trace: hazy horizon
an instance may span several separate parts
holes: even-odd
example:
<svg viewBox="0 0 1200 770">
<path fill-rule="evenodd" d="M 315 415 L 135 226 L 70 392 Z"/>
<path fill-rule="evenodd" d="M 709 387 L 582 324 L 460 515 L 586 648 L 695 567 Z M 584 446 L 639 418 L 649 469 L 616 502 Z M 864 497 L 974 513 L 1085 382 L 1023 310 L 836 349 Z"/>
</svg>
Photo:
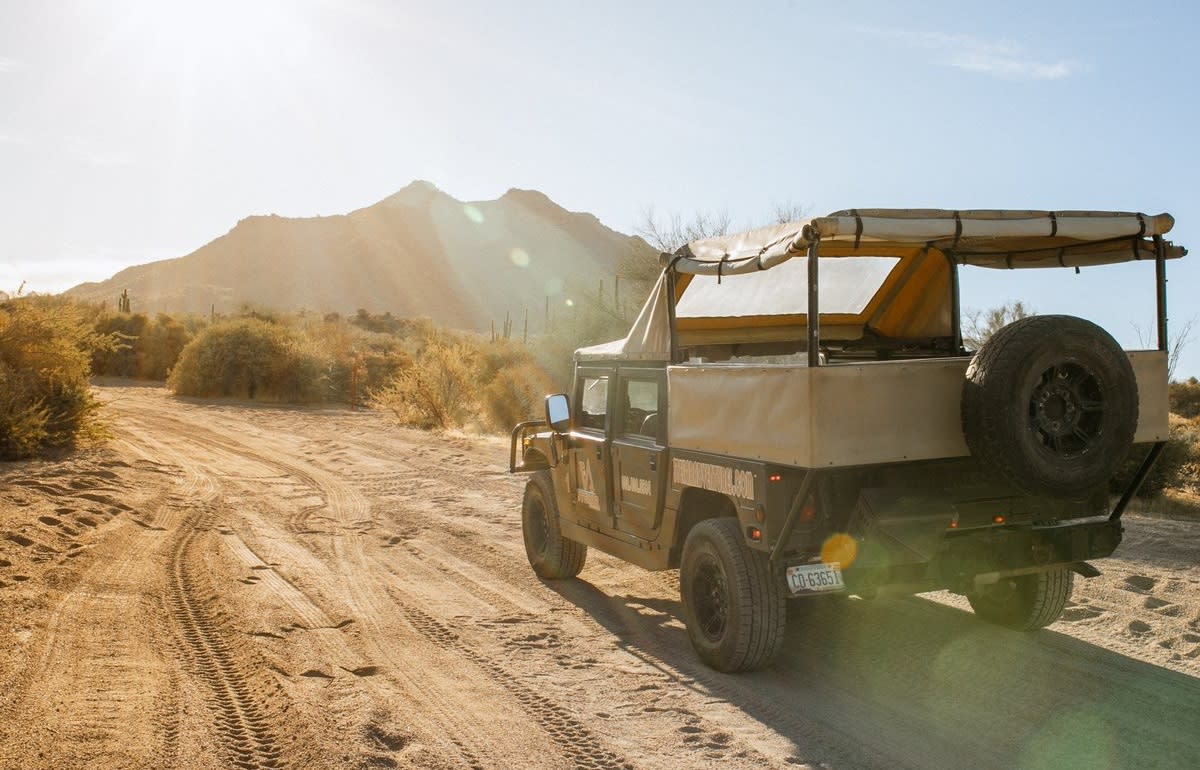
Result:
<svg viewBox="0 0 1200 770">
<path fill-rule="evenodd" d="M 100 5 L 77 1 L 50 5 L 0 2 L 0 182 L 0 289 L 51 292 L 111 276 L 126 266 L 189 254 L 252 215 L 312 216 L 345 213 L 377 201 L 422 178 L 460 200 L 492 200 L 511 187 L 538 189 L 569 210 L 593 213 L 608 227 L 631 234 L 647 206 L 666 212 L 727 211 L 736 226 L 758 223 L 779 203 L 798 204 L 814 215 L 849 207 L 1025 208 L 1169 211 L 1178 220 L 1172 241 L 1194 247 L 1200 228 L 1192 123 L 1198 111 L 1191 77 L 1200 67 L 1192 41 L 1199 27 L 1193 7 L 1150 2 L 1133 14 L 1116 2 L 1052 8 L 1032 3 L 974 8 L 941 1 L 910 8 L 875 2 L 826 6 L 778 0 L 749 9 L 677 3 L 569 8 L 554 4 L 299 2 L 165 4 L 124 0 Z M 1135 265 L 1086 271 L 1082 280 L 1066 271 L 1007 274 L 965 270 L 963 307 L 983 308 L 1020 298 L 1041 312 L 1069 312 L 1098 320 L 1128 347 L 1153 326 L 1153 271 Z M 1196 255 L 1171 264 L 1171 316 L 1175 329 L 1200 312 L 1191 288 L 1200 276 Z M 1188 349 L 1176 375 L 1200 374 L 1199 342 Z"/>
</svg>

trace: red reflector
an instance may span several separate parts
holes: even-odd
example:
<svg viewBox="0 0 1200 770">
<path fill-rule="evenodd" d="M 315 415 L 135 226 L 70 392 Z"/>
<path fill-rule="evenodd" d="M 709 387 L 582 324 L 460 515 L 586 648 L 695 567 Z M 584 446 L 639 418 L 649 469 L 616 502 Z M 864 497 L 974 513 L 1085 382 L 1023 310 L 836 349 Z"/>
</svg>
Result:
<svg viewBox="0 0 1200 770">
<path fill-rule="evenodd" d="M 1005 522 L 1005 516 L 997 514 L 993 518 L 993 522 L 996 524 L 1001 524 Z"/>
<path fill-rule="evenodd" d="M 773 482 L 777 482 L 781 481 L 782 477 L 780 474 L 772 474 L 768 476 L 768 481 Z"/>
<path fill-rule="evenodd" d="M 957 520 L 953 520 L 948 524 L 949 528 L 954 529 L 958 528 L 958 522 Z"/>
<path fill-rule="evenodd" d="M 815 509 L 813 505 L 809 504 L 802 509 L 800 516 L 800 521 L 807 522 L 811 522 L 815 517 Z"/>
<path fill-rule="evenodd" d="M 750 527 L 748 530 L 748 534 L 751 540 L 756 541 L 760 541 L 762 537 L 762 530 L 757 527 Z"/>
</svg>

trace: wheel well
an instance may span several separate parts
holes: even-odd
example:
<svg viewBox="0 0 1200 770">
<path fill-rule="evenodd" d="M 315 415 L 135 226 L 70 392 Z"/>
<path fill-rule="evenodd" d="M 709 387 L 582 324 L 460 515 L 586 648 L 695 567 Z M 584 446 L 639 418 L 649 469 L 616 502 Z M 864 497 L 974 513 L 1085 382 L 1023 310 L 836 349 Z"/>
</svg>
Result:
<svg viewBox="0 0 1200 770">
<path fill-rule="evenodd" d="M 535 449 L 530 449 L 523 454 L 522 462 L 524 467 L 531 470 L 540 469 L 548 469 L 550 466 L 549 462 L 545 455 L 539 450 Z"/>
<path fill-rule="evenodd" d="M 697 524 L 706 519 L 737 516 L 737 510 L 733 501 L 726 495 L 698 488 L 690 487 L 683 491 L 680 499 L 676 530 L 670 556 L 670 567 L 675 568 L 679 566 L 683 545 L 692 528 Z"/>
</svg>

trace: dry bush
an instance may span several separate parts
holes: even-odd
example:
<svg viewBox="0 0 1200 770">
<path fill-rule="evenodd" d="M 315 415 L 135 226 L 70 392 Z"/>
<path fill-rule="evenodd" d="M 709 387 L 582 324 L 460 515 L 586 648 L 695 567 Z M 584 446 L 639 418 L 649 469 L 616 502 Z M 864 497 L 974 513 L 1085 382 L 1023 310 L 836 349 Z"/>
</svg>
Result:
<svg viewBox="0 0 1200 770">
<path fill-rule="evenodd" d="M 196 336 L 183 350 L 168 379 L 168 385 L 176 394 L 203 397 L 224 396 L 293 403 L 323 402 L 327 392 L 328 355 L 316 344 L 287 326 L 255 318 L 241 318 L 215 324 Z"/>
<path fill-rule="evenodd" d="M 1200 381 L 1195 377 L 1191 377 L 1187 381 L 1170 383 L 1168 392 L 1171 412 L 1185 418 L 1194 418 L 1200 415 Z"/>
<path fill-rule="evenodd" d="M 0 459 L 15 459 L 31 457 L 48 448 L 69 446 L 99 429 L 96 419 L 99 406 L 89 390 L 91 352 L 96 349 L 111 349 L 115 343 L 113 337 L 96 333 L 86 310 L 73 302 L 59 298 L 34 296 L 12 299 L 0 303 Z"/>
<path fill-rule="evenodd" d="M 1139 497 L 1153 497 L 1168 489 L 1178 489 L 1197 485 L 1200 481 L 1200 418 L 1187 419 L 1172 415 L 1169 437 L 1161 455 L 1138 491 Z M 1150 446 L 1138 446 L 1113 477 L 1110 488 L 1113 493 L 1123 493 L 1150 450 Z"/>
<path fill-rule="evenodd" d="M 120 342 L 111 349 L 100 349 L 92 351 L 91 368 L 93 375 L 131 378 L 136 376 L 137 366 L 137 356 L 135 345 L 149 322 L 148 316 L 140 313 L 114 313 L 101 315 L 95 322 L 95 328 L 98 333 L 112 335 Z"/>
<path fill-rule="evenodd" d="M 352 321 L 347 322 L 338 317 L 327 317 L 303 326 L 303 333 L 329 356 L 329 367 L 325 374 L 327 387 L 326 400 L 339 403 L 350 403 L 353 389 L 356 402 L 364 401 L 367 393 L 384 388 L 402 370 L 412 363 L 408 340 L 397 333 L 367 331 Z"/>
<path fill-rule="evenodd" d="M 480 405 L 481 417 L 490 428 L 506 432 L 519 422 L 540 416 L 544 411 L 543 405 L 546 394 L 553 392 L 553 386 L 547 373 L 530 359 L 501 370 L 480 392 Z"/>
<path fill-rule="evenodd" d="M 164 381 L 176 363 L 182 351 L 194 336 L 184 322 L 164 314 L 159 314 L 145 328 L 135 344 L 136 364 L 135 376 L 141 379 Z"/>
<path fill-rule="evenodd" d="M 182 321 L 165 314 L 159 314 L 152 319 L 143 314 L 112 313 L 100 315 L 94 324 L 97 332 L 116 336 L 120 343 L 112 350 L 95 350 L 92 355 L 92 372 L 97 375 L 164 381 L 184 348 L 194 335 L 191 327 L 202 325 L 193 318 Z"/>
<path fill-rule="evenodd" d="M 441 342 L 433 342 L 425 347 L 411 365 L 401 370 L 387 386 L 374 392 L 371 397 L 372 405 L 393 412 L 402 424 L 425 429 L 449 429 L 463 425 L 474 409 L 473 392 L 476 380 L 472 372 L 477 360 L 476 352 L 465 343 L 448 344 Z"/>
</svg>

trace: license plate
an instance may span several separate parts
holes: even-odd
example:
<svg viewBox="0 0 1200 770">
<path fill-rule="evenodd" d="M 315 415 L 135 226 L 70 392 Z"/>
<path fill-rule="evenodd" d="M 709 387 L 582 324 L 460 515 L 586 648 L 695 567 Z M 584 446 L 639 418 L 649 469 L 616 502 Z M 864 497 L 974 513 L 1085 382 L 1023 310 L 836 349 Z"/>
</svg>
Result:
<svg viewBox="0 0 1200 770">
<path fill-rule="evenodd" d="M 839 563 L 825 563 L 789 567 L 786 571 L 787 582 L 793 594 L 815 593 L 844 590 L 845 586 L 843 580 Z"/>
</svg>

